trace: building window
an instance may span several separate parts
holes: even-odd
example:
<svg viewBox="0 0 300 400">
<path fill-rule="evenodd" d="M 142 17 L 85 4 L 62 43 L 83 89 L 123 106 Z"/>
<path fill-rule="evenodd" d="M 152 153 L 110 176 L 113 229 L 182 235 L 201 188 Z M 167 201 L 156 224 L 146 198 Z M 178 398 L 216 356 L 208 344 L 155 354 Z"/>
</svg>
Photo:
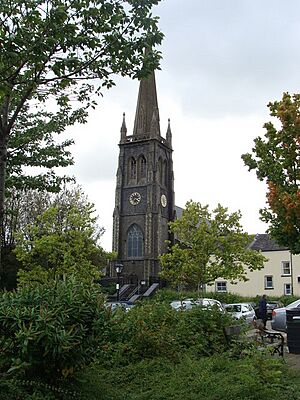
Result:
<svg viewBox="0 0 300 400">
<path fill-rule="evenodd" d="M 163 167 L 162 160 L 163 159 L 159 158 L 158 163 L 158 180 L 161 185 L 163 182 Z"/>
<path fill-rule="evenodd" d="M 163 171 L 164 169 L 163 183 L 167 188 L 168 184 L 168 176 L 167 161 L 164 161 L 164 162 L 163 166 L 164 164 Z"/>
<path fill-rule="evenodd" d="M 146 162 L 146 158 L 143 156 L 142 155 L 139 159 L 139 180 L 145 178 L 146 178 L 146 169 L 147 165 Z"/>
<path fill-rule="evenodd" d="M 139 258 L 143 256 L 143 234 L 141 230 L 138 225 L 134 224 L 129 228 L 129 229 L 127 237 L 127 243 L 128 257 L 131 258 Z"/>
<path fill-rule="evenodd" d="M 288 283 L 286 284 L 284 284 L 284 295 L 291 295 L 292 293 L 292 285 Z"/>
<path fill-rule="evenodd" d="M 137 170 L 136 162 L 135 158 L 132 157 L 130 160 L 130 169 L 129 173 L 130 179 L 135 179 L 136 177 L 136 168 Z"/>
<path fill-rule="evenodd" d="M 288 261 L 282 261 L 282 275 L 290 275 L 291 273 L 290 262 Z"/>
<path fill-rule="evenodd" d="M 216 282 L 216 292 L 227 292 L 227 282 L 225 281 L 218 281 L 220 282 Z"/>
<path fill-rule="evenodd" d="M 273 276 L 265 276 L 265 289 L 273 289 Z"/>
</svg>

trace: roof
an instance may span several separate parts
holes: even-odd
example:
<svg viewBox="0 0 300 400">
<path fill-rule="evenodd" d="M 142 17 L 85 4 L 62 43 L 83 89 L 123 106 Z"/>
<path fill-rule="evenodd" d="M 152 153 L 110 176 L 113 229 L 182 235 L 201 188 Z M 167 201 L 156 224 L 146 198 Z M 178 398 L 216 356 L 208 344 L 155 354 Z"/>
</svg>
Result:
<svg viewBox="0 0 300 400">
<path fill-rule="evenodd" d="M 180 207 L 175 205 L 175 215 L 176 213 L 175 219 L 180 219 L 184 210 L 184 209 Z"/>
<path fill-rule="evenodd" d="M 253 242 L 250 247 L 251 249 L 261 251 L 272 251 L 289 250 L 288 247 L 282 246 L 280 245 L 267 234 L 257 234 Z"/>
</svg>

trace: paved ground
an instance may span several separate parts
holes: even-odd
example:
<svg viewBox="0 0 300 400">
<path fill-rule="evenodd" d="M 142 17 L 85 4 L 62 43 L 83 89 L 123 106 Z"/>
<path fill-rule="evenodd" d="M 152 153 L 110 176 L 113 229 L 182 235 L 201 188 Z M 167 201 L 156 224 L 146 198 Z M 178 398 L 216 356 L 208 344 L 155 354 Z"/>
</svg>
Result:
<svg viewBox="0 0 300 400">
<path fill-rule="evenodd" d="M 285 342 L 284 343 L 284 358 L 287 363 L 290 367 L 295 368 L 300 370 L 300 354 L 293 354 L 289 353 L 289 350 L 287 344 L 287 334 L 283 332 L 279 332 L 283 334 Z M 271 325 L 271 321 L 267 321 L 267 329 L 271 331 L 272 331 Z"/>
</svg>

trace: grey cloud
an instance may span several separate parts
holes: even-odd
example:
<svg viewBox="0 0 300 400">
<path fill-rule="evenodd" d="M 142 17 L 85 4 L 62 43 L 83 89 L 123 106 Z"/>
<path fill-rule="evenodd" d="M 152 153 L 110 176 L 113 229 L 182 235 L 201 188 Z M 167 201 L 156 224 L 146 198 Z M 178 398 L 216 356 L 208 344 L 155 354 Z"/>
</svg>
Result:
<svg viewBox="0 0 300 400">
<path fill-rule="evenodd" d="M 185 112 L 202 116 L 222 117 L 226 115 L 240 115 L 257 112 L 266 106 L 267 102 L 279 98 L 283 91 L 300 91 L 299 69 L 300 61 L 299 43 L 300 35 L 300 25 L 297 17 L 300 13 L 300 2 L 291 0 L 288 5 L 281 1 L 268 0 L 234 1 L 209 0 L 205 1 L 179 0 L 160 4 L 161 26 L 166 36 L 162 49 L 164 57 L 163 68 L 177 85 L 167 90 L 180 95 Z"/>
</svg>

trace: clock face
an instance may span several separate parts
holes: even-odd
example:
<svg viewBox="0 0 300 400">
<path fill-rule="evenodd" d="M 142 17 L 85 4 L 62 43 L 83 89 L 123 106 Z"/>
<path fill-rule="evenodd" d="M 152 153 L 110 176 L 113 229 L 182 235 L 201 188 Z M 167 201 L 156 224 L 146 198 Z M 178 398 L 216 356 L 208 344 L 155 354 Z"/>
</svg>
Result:
<svg viewBox="0 0 300 400">
<path fill-rule="evenodd" d="M 132 205 L 136 205 L 140 203 L 141 199 L 141 194 L 137 192 L 134 192 L 130 195 L 129 200 Z"/>
<path fill-rule="evenodd" d="M 163 195 L 165 194 L 161 195 L 161 203 L 163 207 L 166 207 L 167 203 L 167 199 L 165 195 Z"/>
</svg>

